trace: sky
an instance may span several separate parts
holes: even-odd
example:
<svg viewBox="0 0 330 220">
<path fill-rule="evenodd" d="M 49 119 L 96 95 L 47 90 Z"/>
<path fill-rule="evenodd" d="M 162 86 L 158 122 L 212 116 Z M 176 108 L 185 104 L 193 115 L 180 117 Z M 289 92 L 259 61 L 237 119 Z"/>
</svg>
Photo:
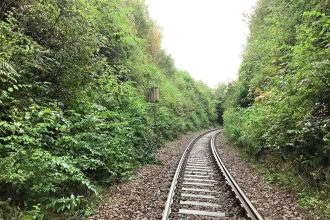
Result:
<svg viewBox="0 0 330 220">
<path fill-rule="evenodd" d="M 173 58 L 178 69 L 187 71 L 197 80 L 201 80 L 211 87 L 215 88 L 218 83 L 226 83 L 236 79 L 239 66 L 241 62 L 241 56 L 249 33 L 248 28 L 247 20 L 244 14 L 251 14 L 252 9 L 257 0 L 146 0 L 151 18 L 159 25 L 163 36 L 162 43 L 162 48 L 166 50 Z"/>
</svg>

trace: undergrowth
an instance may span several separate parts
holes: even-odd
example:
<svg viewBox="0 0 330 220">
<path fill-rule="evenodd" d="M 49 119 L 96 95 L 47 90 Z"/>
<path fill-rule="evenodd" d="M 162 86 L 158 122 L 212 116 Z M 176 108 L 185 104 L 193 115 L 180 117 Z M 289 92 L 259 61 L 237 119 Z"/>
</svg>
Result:
<svg viewBox="0 0 330 220">
<path fill-rule="evenodd" d="M 210 127 L 215 121 L 215 108 L 211 89 L 204 84 L 193 80 L 189 73 L 176 69 L 173 59 L 161 48 L 161 34 L 157 26 L 149 16 L 144 1 L 136 0 L 74 0 L 7 0 L 1 1 L 0 12 L 0 215 L 0 219 L 65 219 L 89 215 L 92 209 L 90 203 L 100 197 L 103 189 L 132 177 L 132 171 L 148 163 L 156 163 L 153 152 L 166 141 L 176 138 L 185 132 Z M 159 103 L 152 104 L 146 95 L 150 89 L 158 86 L 160 93 L 158 99 Z M 157 129 L 153 117 L 154 105 L 157 105 Z"/>
<path fill-rule="evenodd" d="M 270 152 L 258 158 L 253 156 L 243 148 L 228 141 L 238 155 L 257 169 L 259 173 L 261 173 L 265 180 L 270 184 L 284 188 L 297 197 L 300 206 L 308 210 L 312 217 L 316 218 L 320 216 L 325 219 L 330 219 L 330 191 L 326 187 L 322 189 L 316 187 L 312 187 L 310 180 L 294 169 L 291 169 L 295 166 L 292 163 L 288 162 L 279 161 L 278 157 Z"/>
</svg>

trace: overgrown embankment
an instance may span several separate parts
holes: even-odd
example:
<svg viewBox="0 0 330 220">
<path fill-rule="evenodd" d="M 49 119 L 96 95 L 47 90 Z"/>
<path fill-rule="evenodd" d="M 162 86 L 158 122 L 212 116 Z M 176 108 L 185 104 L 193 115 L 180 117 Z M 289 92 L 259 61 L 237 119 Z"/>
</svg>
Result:
<svg viewBox="0 0 330 220">
<path fill-rule="evenodd" d="M 243 55 L 243 60 L 239 72 L 239 80 L 227 86 L 221 85 L 218 89 L 218 112 L 223 114 L 225 129 L 228 140 L 237 144 L 242 150 L 267 167 L 269 180 L 286 185 L 297 192 L 303 205 L 324 213 L 329 217 L 330 213 L 330 72 L 330 32 L 329 1 L 323 0 L 296 1 L 260 0 L 250 21 L 250 29 L 251 33 Z"/>
<path fill-rule="evenodd" d="M 5 0 L 0 5 L 0 158 L 0 218 L 10 219 L 15 218 L 35 219 L 44 217 L 53 219 L 58 214 L 81 216 L 86 214 L 88 199 L 98 195 L 102 186 L 107 186 L 128 176 L 132 169 L 153 160 L 151 153 L 156 147 L 154 143 L 152 108 L 144 99 L 145 90 L 155 85 L 160 88 L 160 102 L 157 108 L 159 136 L 160 141 L 174 138 L 187 131 L 209 127 L 214 121 L 214 107 L 209 87 L 195 81 L 186 73 L 176 69 L 171 58 L 160 48 L 161 36 L 156 25 L 149 17 L 144 2 L 139 0 L 94 0 L 90 1 L 80 0 Z"/>
</svg>

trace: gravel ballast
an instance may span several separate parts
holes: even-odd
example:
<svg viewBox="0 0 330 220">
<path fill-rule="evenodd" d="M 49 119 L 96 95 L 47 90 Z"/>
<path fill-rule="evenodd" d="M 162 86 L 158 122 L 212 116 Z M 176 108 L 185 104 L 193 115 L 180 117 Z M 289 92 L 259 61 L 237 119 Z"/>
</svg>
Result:
<svg viewBox="0 0 330 220">
<path fill-rule="evenodd" d="M 202 131 L 182 136 L 180 139 L 168 143 L 156 152 L 157 157 L 161 163 L 157 164 L 147 165 L 135 171 L 136 178 L 128 182 L 121 183 L 110 188 L 105 194 L 103 200 L 95 211 L 95 214 L 87 219 L 94 220 L 146 220 L 161 219 L 168 192 L 178 163 L 185 149 L 191 140 L 198 136 Z M 221 132 L 216 139 L 216 144 L 221 158 L 234 178 L 258 210 L 265 218 L 265 220 L 276 219 L 312 219 L 307 212 L 300 208 L 296 198 L 286 190 L 270 185 L 254 167 L 247 162 L 241 159 L 236 152 L 226 144 L 224 136 Z"/>
<path fill-rule="evenodd" d="M 306 219 L 312 219 L 307 212 L 299 207 L 296 197 L 284 189 L 271 185 L 263 178 L 262 174 L 255 169 L 252 165 L 240 158 L 236 152 L 226 144 L 223 133 L 220 133 L 216 139 L 217 148 L 221 158 L 229 171 L 241 188 L 257 209 L 265 218 L 265 220 L 289 219 L 299 220 Z"/>
<path fill-rule="evenodd" d="M 159 164 L 147 165 L 136 171 L 137 178 L 129 182 L 119 184 L 111 188 L 105 193 L 104 198 L 93 216 L 90 217 L 91 220 L 123 220 L 128 220 L 133 219 L 140 220 L 161 219 L 168 192 L 170 188 L 173 176 L 179 161 L 185 149 L 191 140 L 198 136 L 201 132 L 201 131 L 182 136 L 180 139 L 168 143 L 162 148 L 157 151 L 156 156 L 162 162 Z"/>
<path fill-rule="evenodd" d="M 188 220 L 204 220 L 227 219 L 238 219 L 240 216 L 239 207 L 227 186 L 225 180 L 218 169 L 216 164 L 214 162 L 210 149 L 210 139 L 217 132 L 211 132 L 200 138 L 193 146 L 187 158 L 187 164 L 191 163 L 195 160 L 203 161 L 204 165 L 199 167 L 207 171 L 198 171 L 198 166 L 198 165 L 191 166 L 187 165 L 183 167 L 178 179 L 178 183 L 176 189 L 176 194 L 173 199 L 172 209 L 169 220 L 179 220 L 183 219 Z M 200 215 L 198 216 L 186 214 L 182 214 L 179 210 L 186 210 L 185 213 L 189 212 L 204 211 L 212 212 L 210 214 L 220 215 L 222 217 L 214 216 Z M 220 205 L 217 207 L 202 206 L 187 204 L 180 204 L 184 201 L 205 202 Z M 209 192 L 204 192 L 192 190 L 185 190 L 188 188 L 203 190 L 209 190 Z M 195 177 L 199 175 L 208 176 L 203 178 Z M 205 196 L 209 196 L 214 198 L 202 198 Z M 209 185 L 198 185 L 200 183 Z M 186 177 L 188 173 L 191 177 Z M 203 172 L 197 174 L 195 172 Z M 210 180 L 214 182 L 206 182 Z M 188 179 L 193 178 L 193 181 Z"/>
</svg>

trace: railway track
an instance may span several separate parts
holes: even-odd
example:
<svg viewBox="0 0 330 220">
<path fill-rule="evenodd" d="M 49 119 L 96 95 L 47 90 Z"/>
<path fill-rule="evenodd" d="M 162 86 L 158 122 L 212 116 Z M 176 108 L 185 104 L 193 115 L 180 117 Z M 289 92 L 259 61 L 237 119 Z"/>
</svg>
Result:
<svg viewBox="0 0 330 220">
<path fill-rule="evenodd" d="M 175 219 L 240 219 L 262 220 L 263 219 L 239 187 L 222 162 L 215 148 L 215 138 L 219 130 L 213 130 L 202 134 L 192 141 L 188 146 L 182 156 L 174 176 L 163 214 L 162 220 Z"/>
</svg>

